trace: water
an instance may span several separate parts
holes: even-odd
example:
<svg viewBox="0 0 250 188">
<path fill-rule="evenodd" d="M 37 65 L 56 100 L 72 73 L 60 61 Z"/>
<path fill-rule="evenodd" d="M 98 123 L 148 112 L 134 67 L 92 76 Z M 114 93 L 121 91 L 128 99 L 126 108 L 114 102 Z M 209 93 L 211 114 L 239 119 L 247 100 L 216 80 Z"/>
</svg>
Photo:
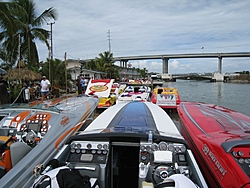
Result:
<svg viewBox="0 0 250 188">
<path fill-rule="evenodd" d="M 242 113 L 250 116 L 250 84 L 229 83 L 217 82 L 202 81 L 184 80 L 178 80 L 175 82 L 171 82 L 167 83 L 163 86 L 169 87 L 173 87 L 177 88 L 180 95 L 181 101 L 193 101 L 202 102 L 219 105 Z"/>
</svg>

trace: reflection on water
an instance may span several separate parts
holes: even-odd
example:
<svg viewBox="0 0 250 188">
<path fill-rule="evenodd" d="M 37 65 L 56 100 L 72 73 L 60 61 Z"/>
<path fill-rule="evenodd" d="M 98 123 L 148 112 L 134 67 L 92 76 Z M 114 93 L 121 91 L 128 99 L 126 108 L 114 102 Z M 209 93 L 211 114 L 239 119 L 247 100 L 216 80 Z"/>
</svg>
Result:
<svg viewBox="0 0 250 188">
<path fill-rule="evenodd" d="M 196 81 L 190 80 L 178 80 L 175 82 L 164 83 L 166 87 L 174 87 L 178 89 L 180 96 L 182 101 L 194 101 L 215 104 L 231 109 L 238 111 L 247 115 L 250 115 L 250 84 L 225 83 L 221 82 Z"/>
</svg>

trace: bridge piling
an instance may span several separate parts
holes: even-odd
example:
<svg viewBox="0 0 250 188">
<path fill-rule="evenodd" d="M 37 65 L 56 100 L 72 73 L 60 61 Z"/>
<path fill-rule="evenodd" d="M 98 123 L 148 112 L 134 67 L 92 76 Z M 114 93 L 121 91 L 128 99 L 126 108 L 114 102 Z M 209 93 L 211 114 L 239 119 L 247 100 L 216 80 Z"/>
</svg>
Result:
<svg viewBox="0 0 250 188">
<path fill-rule="evenodd" d="M 169 58 L 162 58 L 162 73 L 166 73 L 167 75 L 168 71 L 168 64 Z"/>
<path fill-rule="evenodd" d="M 127 64 L 128 60 L 120 60 L 120 67 L 124 67 L 127 68 Z"/>
<path fill-rule="evenodd" d="M 222 73 L 222 57 L 220 56 L 218 56 L 218 72 L 221 73 Z"/>
</svg>

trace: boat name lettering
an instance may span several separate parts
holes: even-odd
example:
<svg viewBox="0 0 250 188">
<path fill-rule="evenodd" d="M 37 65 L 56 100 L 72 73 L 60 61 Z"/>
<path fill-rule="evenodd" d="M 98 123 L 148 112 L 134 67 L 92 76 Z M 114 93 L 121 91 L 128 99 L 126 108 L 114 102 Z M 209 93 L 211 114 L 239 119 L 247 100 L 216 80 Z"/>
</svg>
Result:
<svg viewBox="0 0 250 188">
<path fill-rule="evenodd" d="M 69 123 L 69 117 L 64 116 L 62 119 L 61 123 L 60 121 L 61 125 L 63 125 L 64 126 Z"/>
<path fill-rule="evenodd" d="M 210 159 L 215 165 L 218 169 L 222 176 L 223 176 L 225 175 L 227 171 L 224 169 L 215 156 L 212 151 L 211 152 L 209 148 L 205 143 L 204 146 L 202 149 L 203 153 L 207 156 L 209 156 Z"/>
<path fill-rule="evenodd" d="M 204 149 L 202 149 L 205 155 L 207 155 L 209 151 L 209 149 L 205 143 L 203 148 Z"/>
</svg>

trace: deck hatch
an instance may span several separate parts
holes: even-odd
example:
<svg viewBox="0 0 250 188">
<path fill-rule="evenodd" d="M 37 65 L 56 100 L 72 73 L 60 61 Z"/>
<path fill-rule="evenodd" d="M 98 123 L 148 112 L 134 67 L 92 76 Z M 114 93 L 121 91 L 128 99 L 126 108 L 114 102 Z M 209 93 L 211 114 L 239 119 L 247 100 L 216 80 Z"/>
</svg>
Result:
<svg viewBox="0 0 250 188">
<path fill-rule="evenodd" d="M 144 118 L 136 117 L 129 118 L 127 117 L 122 117 L 120 121 L 117 125 L 117 126 L 121 127 L 119 126 L 124 127 L 128 126 L 137 127 L 147 127 L 147 124 Z"/>
<path fill-rule="evenodd" d="M 156 130 L 156 126 L 152 115 L 149 108 L 142 102 L 131 102 L 127 104 L 116 114 L 116 115 L 110 123 L 108 127 L 110 128 L 113 127 L 117 128 L 120 127 L 130 127 L 137 128 L 152 129 Z"/>
</svg>

